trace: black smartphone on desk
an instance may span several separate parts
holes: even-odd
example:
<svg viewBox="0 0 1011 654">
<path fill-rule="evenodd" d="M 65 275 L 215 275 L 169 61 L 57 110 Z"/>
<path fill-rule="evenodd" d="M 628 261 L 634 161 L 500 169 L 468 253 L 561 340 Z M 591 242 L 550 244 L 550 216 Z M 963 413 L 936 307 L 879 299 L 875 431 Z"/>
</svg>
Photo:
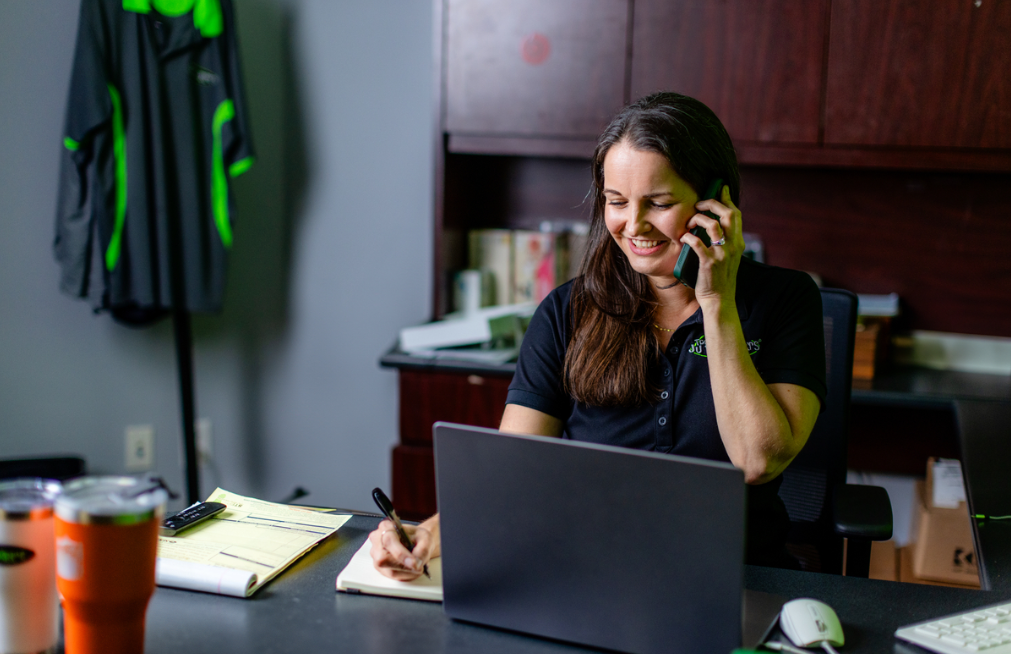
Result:
<svg viewBox="0 0 1011 654">
<path fill-rule="evenodd" d="M 695 288 L 699 269 L 699 257 L 689 245 L 683 243 L 678 259 L 674 268 L 673 275 L 690 288 Z M 724 184 L 722 179 L 716 179 L 710 185 L 703 196 L 699 198 L 700 202 L 718 197 Z M 710 246 L 711 241 L 705 229 L 700 225 L 691 230 L 692 234 L 701 239 L 706 248 Z M 719 217 L 711 211 L 702 211 L 701 213 L 718 221 Z"/>
</svg>

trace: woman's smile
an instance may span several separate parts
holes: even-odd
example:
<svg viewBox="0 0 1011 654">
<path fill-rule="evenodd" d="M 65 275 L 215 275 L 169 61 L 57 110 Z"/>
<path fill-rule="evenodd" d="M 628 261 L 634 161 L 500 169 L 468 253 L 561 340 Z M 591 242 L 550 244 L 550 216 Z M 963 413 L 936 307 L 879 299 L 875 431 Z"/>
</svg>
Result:
<svg viewBox="0 0 1011 654">
<path fill-rule="evenodd" d="M 669 241 L 643 239 L 639 238 L 628 238 L 629 248 L 633 253 L 639 256 L 649 256 L 658 253 Z"/>
</svg>

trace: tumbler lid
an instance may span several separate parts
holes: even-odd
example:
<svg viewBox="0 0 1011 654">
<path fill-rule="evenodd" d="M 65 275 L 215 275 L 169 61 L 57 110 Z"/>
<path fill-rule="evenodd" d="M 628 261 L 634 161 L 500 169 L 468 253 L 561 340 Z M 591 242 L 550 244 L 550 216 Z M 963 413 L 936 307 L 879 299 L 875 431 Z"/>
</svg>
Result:
<svg viewBox="0 0 1011 654">
<path fill-rule="evenodd" d="M 73 480 L 64 485 L 63 492 L 57 499 L 55 506 L 56 515 L 64 521 L 82 524 L 103 524 L 130 525 L 162 517 L 168 497 L 161 481 L 146 477 L 112 476 L 88 476 Z"/>
<path fill-rule="evenodd" d="M 34 520 L 47 518 L 53 515 L 53 504 L 61 489 L 59 481 L 37 478 L 20 478 L 12 480 L 0 482 L 0 520 Z"/>
</svg>

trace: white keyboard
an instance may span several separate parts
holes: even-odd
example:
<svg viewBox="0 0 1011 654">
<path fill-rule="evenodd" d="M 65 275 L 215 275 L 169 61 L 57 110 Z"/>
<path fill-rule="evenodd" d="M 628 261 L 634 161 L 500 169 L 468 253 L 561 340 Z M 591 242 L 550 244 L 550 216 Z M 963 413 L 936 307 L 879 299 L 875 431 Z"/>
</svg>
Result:
<svg viewBox="0 0 1011 654">
<path fill-rule="evenodd" d="M 895 632 L 896 637 L 941 654 L 961 654 L 984 651 L 988 654 L 1011 654 L 1011 602 L 951 615 L 935 620 L 903 627 Z"/>
</svg>

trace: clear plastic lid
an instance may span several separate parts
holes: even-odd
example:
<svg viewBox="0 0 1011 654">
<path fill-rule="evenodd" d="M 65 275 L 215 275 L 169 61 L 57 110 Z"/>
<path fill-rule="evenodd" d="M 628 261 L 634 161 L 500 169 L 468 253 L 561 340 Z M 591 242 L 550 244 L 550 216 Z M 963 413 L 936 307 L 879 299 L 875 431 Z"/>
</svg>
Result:
<svg viewBox="0 0 1011 654">
<path fill-rule="evenodd" d="M 61 489 L 59 481 L 37 478 L 21 478 L 8 481 L 0 482 L 0 520 L 25 520 L 40 519 L 50 517 L 53 512 L 53 504 Z"/>
<path fill-rule="evenodd" d="M 55 504 L 56 515 L 64 521 L 82 524 L 109 524 L 128 525 L 147 521 L 153 518 L 161 519 L 168 496 L 160 480 L 147 477 L 109 476 L 90 476 L 76 479 L 67 483 Z"/>
</svg>

